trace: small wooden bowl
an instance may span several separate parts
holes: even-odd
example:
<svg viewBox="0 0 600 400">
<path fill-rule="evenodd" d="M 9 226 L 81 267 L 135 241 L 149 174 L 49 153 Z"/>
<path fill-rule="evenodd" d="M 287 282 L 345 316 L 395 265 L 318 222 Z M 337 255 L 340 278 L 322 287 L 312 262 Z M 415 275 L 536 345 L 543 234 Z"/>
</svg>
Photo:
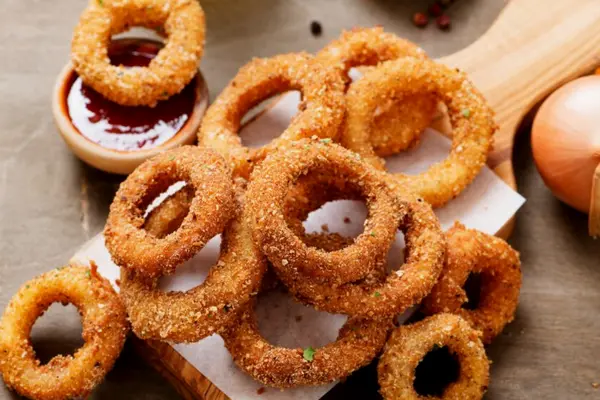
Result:
<svg viewBox="0 0 600 400">
<path fill-rule="evenodd" d="M 110 173 L 123 174 L 129 174 L 144 161 L 156 154 L 172 148 L 187 144 L 191 144 L 195 142 L 200 124 L 208 105 L 209 97 L 208 89 L 202 74 L 198 71 L 196 90 L 196 99 L 191 115 L 177 134 L 166 142 L 154 148 L 136 151 L 120 151 L 105 148 L 89 140 L 81 134 L 73 124 L 69 115 L 67 104 L 68 91 L 76 73 L 70 61 L 63 69 L 57 78 L 52 96 L 52 108 L 54 120 L 59 132 L 64 140 L 76 156 L 86 163 L 96 168 Z"/>
</svg>

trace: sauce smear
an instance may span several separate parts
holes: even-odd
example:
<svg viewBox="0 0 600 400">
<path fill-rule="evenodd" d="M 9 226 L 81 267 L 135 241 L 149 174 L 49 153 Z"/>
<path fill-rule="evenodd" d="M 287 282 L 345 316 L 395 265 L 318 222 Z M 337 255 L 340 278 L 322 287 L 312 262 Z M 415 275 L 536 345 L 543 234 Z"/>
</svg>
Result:
<svg viewBox="0 0 600 400">
<path fill-rule="evenodd" d="M 173 138 L 185 124 L 192 113 L 196 98 L 196 77 L 179 93 L 159 103 L 153 108 L 141 106 L 139 107 L 123 106 L 110 101 L 83 83 L 80 77 L 73 73 L 72 83 L 68 85 L 67 106 L 69 116 L 75 128 L 87 139 L 106 148 L 121 151 L 133 151 L 149 149 L 160 145 Z M 112 64 L 130 67 L 146 67 L 162 47 L 162 43 L 145 39 L 117 39 L 110 44 L 108 54 Z"/>
</svg>

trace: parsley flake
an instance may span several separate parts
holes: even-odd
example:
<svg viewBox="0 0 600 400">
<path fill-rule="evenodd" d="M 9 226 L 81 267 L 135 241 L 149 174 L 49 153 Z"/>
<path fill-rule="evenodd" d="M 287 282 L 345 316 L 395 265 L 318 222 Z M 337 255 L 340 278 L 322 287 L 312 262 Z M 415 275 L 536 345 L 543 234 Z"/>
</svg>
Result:
<svg viewBox="0 0 600 400">
<path fill-rule="evenodd" d="M 375 292 L 374 292 L 373 296 L 377 298 L 381 297 L 381 293 L 377 291 Z"/>
<path fill-rule="evenodd" d="M 310 346 L 303 350 L 303 358 L 308 361 L 311 362 L 314 360 L 314 354 L 317 352 Z"/>
<path fill-rule="evenodd" d="M 461 111 L 462 115 L 466 118 L 469 118 L 471 114 L 471 113 L 470 109 L 466 108 Z"/>
<path fill-rule="evenodd" d="M 370 236 L 375 237 L 375 235 L 376 237 L 375 232 L 371 231 L 373 232 L 370 232 Z"/>
<path fill-rule="evenodd" d="M 91 279 L 91 271 L 89 270 L 86 271 L 86 276 Z"/>
<path fill-rule="evenodd" d="M 325 139 L 321 139 L 321 142 L 326 144 L 331 143 L 332 139 L 330 138 L 323 138 Z"/>
<path fill-rule="evenodd" d="M 103 0 L 97 0 L 99 6 L 103 7 L 104 5 Z"/>
</svg>

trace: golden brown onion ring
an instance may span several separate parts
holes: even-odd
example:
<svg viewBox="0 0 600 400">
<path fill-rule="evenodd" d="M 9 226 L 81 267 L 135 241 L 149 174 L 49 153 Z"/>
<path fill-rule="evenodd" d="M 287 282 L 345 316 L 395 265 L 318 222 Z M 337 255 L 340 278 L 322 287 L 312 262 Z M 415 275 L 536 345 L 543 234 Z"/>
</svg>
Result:
<svg viewBox="0 0 600 400">
<path fill-rule="evenodd" d="M 293 143 L 268 157 L 253 174 L 247 190 L 248 210 L 252 221 L 254 238 L 276 270 L 283 274 L 297 274 L 321 282 L 342 283 L 354 281 L 365 277 L 387 253 L 395 236 L 400 217 L 398 202 L 388 186 L 383 175 L 365 163 L 356 158 L 356 154 L 328 141 L 304 139 Z M 302 176 L 310 172 L 321 172 L 332 178 L 342 186 L 350 186 L 364 197 L 370 214 L 365 223 L 364 232 L 355 239 L 354 243 L 338 251 L 328 252 L 307 246 L 287 224 L 285 202 L 292 186 Z"/>
<path fill-rule="evenodd" d="M 400 327 L 393 331 L 378 365 L 378 379 L 380 387 L 380 392 L 385 400 L 394 400 L 431 399 L 432 397 L 419 395 L 414 388 L 415 372 L 416 368 L 423 358 L 432 350 L 437 347 L 447 347 L 451 353 L 457 356 L 460 366 L 458 380 L 449 384 L 439 398 L 444 399 L 478 400 L 482 398 L 487 389 L 489 380 L 489 363 L 482 343 L 479 337 L 479 332 L 471 328 L 468 323 L 461 318 L 451 314 L 439 314 L 416 323 Z"/>
<path fill-rule="evenodd" d="M 510 245 L 503 240 L 472 229 L 466 229 L 463 225 L 456 223 L 446 234 L 447 246 L 447 258 L 439 280 L 423 303 L 422 310 L 426 315 L 430 315 L 443 312 L 456 314 L 462 317 L 483 333 L 483 342 L 489 344 L 514 317 L 518 302 L 521 283 L 521 273 L 519 255 Z M 469 300 L 463 287 L 472 273 L 480 274 L 481 280 L 480 297 L 475 309 L 462 308 Z"/>
<path fill-rule="evenodd" d="M 197 74 L 199 62 L 203 52 L 205 33 L 205 21 L 203 11 L 197 0 L 91 0 L 82 14 L 73 34 L 71 56 L 74 68 L 85 84 L 91 87 L 111 101 L 128 106 L 155 106 L 157 102 L 180 92 Z M 162 28 L 167 37 L 165 45 L 147 67 L 128 68 L 121 65 L 111 65 L 107 48 L 113 35 L 127 30 L 132 26 L 142 26 L 152 29 Z"/>
<path fill-rule="evenodd" d="M 7 386 L 22 395 L 32 399 L 49 400 L 60 400 L 86 397 L 104 378 L 107 372 L 111 370 L 123 347 L 129 329 L 126 312 L 119 298 L 107 280 L 98 275 L 92 263 L 92 269 L 80 266 L 66 266 L 46 273 L 26 283 L 11 300 L 0 322 L 0 372 Z M 70 303 L 77 307 L 82 317 L 84 345 L 71 356 L 58 355 L 42 366 L 37 358 L 29 337 L 35 321 L 55 302 Z"/>
<path fill-rule="evenodd" d="M 347 95 L 347 118 L 346 129 L 341 141 L 344 146 L 358 153 L 370 163 L 379 168 L 384 168 L 384 161 L 377 156 L 369 139 L 370 131 L 370 124 L 374 110 L 384 101 L 418 93 L 437 93 L 447 106 L 453 128 L 451 152 L 446 159 L 433 165 L 426 171 L 416 175 L 394 174 L 399 186 L 420 196 L 435 207 L 439 207 L 455 197 L 470 184 L 486 162 L 487 156 L 492 144 L 492 136 L 496 129 L 492 111 L 481 94 L 476 90 L 463 74 L 443 65 L 428 60 L 407 57 L 383 63 L 376 69 L 367 72 L 362 79 L 352 84 Z"/>
<path fill-rule="evenodd" d="M 138 167 L 121 185 L 113 200 L 104 233 L 106 245 L 114 261 L 118 266 L 135 271 L 141 277 L 151 278 L 166 274 L 172 273 L 176 267 L 193 256 L 213 237 L 222 232 L 227 223 L 235 213 L 235 205 L 231 175 L 224 160 L 215 152 L 193 146 L 184 146 L 160 154 L 148 160 Z M 159 238 L 142 228 L 145 222 L 144 214 L 148 204 L 172 184 L 179 181 L 186 181 L 194 192 L 194 198 L 191 203 L 189 211 L 178 229 L 165 237 Z"/>
<path fill-rule="evenodd" d="M 324 63 L 317 61 L 307 53 L 281 55 L 266 59 L 256 58 L 243 67 L 210 107 L 205 115 L 199 134 L 199 144 L 215 149 L 230 161 L 235 176 L 248 177 L 255 163 L 261 160 L 270 152 L 291 141 L 316 136 L 323 138 L 338 138 L 345 115 L 343 84 L 342 77 L 336 69 Z M 244 146 L 238 134 L 242 118 L 251 108 L 272 96 L 290 90 L 301 90 L 303 100 L 299 106 L 300 111 L 282 135 L 261 148 L 251 149 Z"/>
</svg>

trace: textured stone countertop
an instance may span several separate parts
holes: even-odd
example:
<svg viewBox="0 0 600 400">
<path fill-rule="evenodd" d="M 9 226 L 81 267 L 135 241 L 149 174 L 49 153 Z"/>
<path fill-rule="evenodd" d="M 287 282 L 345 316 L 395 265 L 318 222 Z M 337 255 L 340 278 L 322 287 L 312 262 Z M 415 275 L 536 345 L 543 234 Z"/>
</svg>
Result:
<svg viewBox="0 0 600 400">
<path fill-rule="evenodd" d="M 40 273 L 65 263 L 80 245 L 102 229 L 111 199 L 121 178 L 105 174 L 85 166 L 72 155 L 57 133 L 52 120 L 50 97 L 55 78 L 69 56 L 71 32 L 86 1 L 80 0 L 41 1 L 29 0 L 2 0 L 0 17 L 0 309 L 4 307 L 22 283 Z M 523 128 L 514 156 L 519 190 L 529 200 L 518 214 L 516 229 L 510 241 L 522 254 L 524 282 L 517 318 L 488 349 L 492 361 L 489 399 L 561 399 L 600 398 L 600 389 L 594 389 L 591 383 L 600 381 L 600 245 L 586 235 L 586 217 L 556 201 L 543 185 L 531 160 L 527 128 Z M 252 57 L 302 50 L 315 51 L 339 34 L 342 28 L 379 24 L 422 45 L 433 57 L 449 54 L 469 44 L 484 32 L 504 5 L 502 0 L 461 0 L 450 11 L 454 24 L 452 32 L 439 32 L 434 25 L 423 31 L 411 26 L 410 17 L 417 8 L 425 8 L 428 2 L 412 0 L 203 0 L 208 26 L 207 46 L 202 65 L 213 98 L 242 65 Z M 168 383 L 136 357 L 129 345 L 107 379 L 93 394 L 92 399 L 177 399 L 177 395 Z M 71 348 L 81 342 L 79 319 L 73 307 L 54 306 L 33 328 L 34 345 L 43 358 Z M 330 398 L 377 398 L 374 370 L 367 368 L 336 389 Z M 311 36 L 309 26 L 313 19 L 323 24 L 323 35 L 317 38 Z M 0 399 L 17 399 L 0 382 Z"/>
</svg>

